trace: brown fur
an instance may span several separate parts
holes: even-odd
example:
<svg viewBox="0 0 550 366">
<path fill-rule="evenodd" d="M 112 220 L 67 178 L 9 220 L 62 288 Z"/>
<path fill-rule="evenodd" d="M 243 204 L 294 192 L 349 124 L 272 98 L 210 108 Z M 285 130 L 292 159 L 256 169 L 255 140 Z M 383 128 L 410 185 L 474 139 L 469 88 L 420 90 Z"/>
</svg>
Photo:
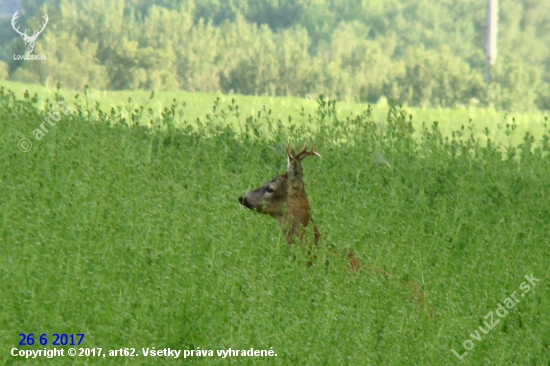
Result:
<svg viewBox="0 0 550 366">
<path fill-rule="evenodd" d="M 320 234 L 317 228 L 313 223 L 310 214 L 310 206 L 306 195 L 301 164 L 301 160 L 308 156 L 319 155 L 312 150 L 306 150 L 305 146 L 297 155 L 293 149 L 287 149 L 288 158 L 289 160 L 287 172 L 276 177 L 271 181 L 258 188 L 247 193 L 243 196 L 239 197 L 239 202 L 246 207 L 257 212 L 269 215 L 275 218 L 283 229 L 286 237 L 286 241 L 290 244 L 294 243 L 296 238 L 301 241 L 305 233 L 305 229 L 311 221 L 314 226 L 315 243 L 317 244 Z"/>
</svg>

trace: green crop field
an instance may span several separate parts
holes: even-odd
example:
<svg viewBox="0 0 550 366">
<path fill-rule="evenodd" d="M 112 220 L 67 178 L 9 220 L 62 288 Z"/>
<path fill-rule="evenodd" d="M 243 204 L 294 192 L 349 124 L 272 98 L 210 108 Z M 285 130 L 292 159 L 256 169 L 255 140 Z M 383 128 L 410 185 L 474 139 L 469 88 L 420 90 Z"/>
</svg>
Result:
<svg viewBox="0 0 550 366">
<path fill-rule="evenodd" d="M 543 115 L 516 116 L 516 124 L 499 112 L 476 110 L 407 110 L 376 104 L 370 112 L 365 105 L 285 98 L 222 96 L 213 112 L 214 96 L 184 93 L 159 93 L 149 100 L 149 92 L 89 92 L 74 99 L 75 92 L 28 87 L 31 96 L 24 96 L 21 84 L 1 82 L 8 87 L 0 89 L 0 210 L 0 364 L 95 364 L 106 363 L 144 365 L 163 363 L 321 365 L 550 365 L 550 161 L 550 142 Z M 305 159 L 303 166 L 313 217 L 323 236 L 314 250 L 307 243 L 288 246 L 274 219 L 241 208 L 236 197 L 285 171 L 284 145 L 314 138 L 321 157 Z M 64 357 L 24 359 L 24 350 L 64 349 Z M 54 346 L 55 334 L 85 334 L 81 345 Z M 253 349 L 273 352 L 264 358 L 243 355 L 217 356 L 218 351 Z M 409 301 L 411 293 L 402 283 L 416 281 L 426 296 L 423 304 Z M 361 260 L 362 268 L 354 274 L 343 257 L 350 250 Z M 144 355 L 152 348 L 180 350 L 179 357 Z M 95 355 L 67 356 L 70 348 L 94 350 Z M 34 345 L 20 345 L 22 335 L 34 334 Z M 369 264 L 394 274 L 388 278 L 368 269 Z M 309 268 L 306 250 L 316 251 L 317 259 Z M 139 356 L 113 356 L 121 347 Z M 259 113 L 265 104 L 273 113 Z M 469 130 L 469 117 L 477 124 Z"/>
<path fill-rule="evenodd" d="M 219 97 L 219 109 L 227 109 L 234 99 L 241 115 L 241 122 L 233 114 L 227 117 L 226 122 L 236 128 L 249 116 L 257 116 L 258 112 L 271 110 L 274 121 L 280 119 L 286 127 L 290 115 L 294 124 L 303 125 L 308 121 L 308 116 L 315 114 L 317 107 L 317 100 L 287 97 L 251 96 L 214 94 L 183 92 L 157 92 L 151 99 L 151 92 L 141 90 L 127 91 L 110 91 L 88 90 L 86 95 L 82 92 L 32 85 L 0 80 L 0 86 L 13 91 L 21 99 L 26 91 L 31 95 L 37 94 L 37 108 L 44 108 L 43 104 L 46 99 L 52 99 L 56 93 L 63 97 L 69 106 L 73 106 L 77 93 L 79 102 L 92 109 L 97 103 L 103 111 L 108 112 L 113 108 L 120 108 L 122 117 L 128 117 L 130 111 L 136 108 L 150 109 L 155 116 L 161 115 L 162 111 L 176 100 L 178 107 L 185 103 L 184 116 L 175 121 L 176 126 L 184 119 L 194 126 L 197 117 L 204 121 L 207 114 L 212 113 L 213 101 Z M 416 130 L 421 130 L 423 124 L 430 125 L 436 120 L 443 135 L 450 137 L 453 131 L 458 130 L 463 126 L 467 127 L 471 124 L 474 134 L 482 143 L 486 143 L 488 137 L 501 145 L 520 144 L 527 131 L 539 139 L 545 131 L 544 124 L 547 120 L 548 113 L 537 112 L 529 113 L 507 113 L 486 108 L 472 109 L 474 108 L 455 109 L 406 107 L 407 114 L 413 117 L 413 124 Z M 359 114 L 369 106 L 363 103 L 339 102 L 337 108 L 339 116 L 343 118 Z M 372 115 L 379 124 L 384 124 L 389 107 L 387 102 L 383 101 L 370 106 Z M 516 133 L 511 137 L 503 133 L 507 124 L 516 126 Z M 147 118 L 140 121 L 147 124 Z M 484 133 L 487 127 L 489 134 Z"/>
</svg>

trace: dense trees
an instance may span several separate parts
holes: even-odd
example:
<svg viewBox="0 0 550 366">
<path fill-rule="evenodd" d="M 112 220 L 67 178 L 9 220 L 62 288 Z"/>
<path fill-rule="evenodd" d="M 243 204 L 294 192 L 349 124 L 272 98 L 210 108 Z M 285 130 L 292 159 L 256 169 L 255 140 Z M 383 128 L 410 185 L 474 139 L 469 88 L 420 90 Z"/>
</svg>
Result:
<svg viewBox="0 0 550 366">
<path fill-rule="evenodd" d="M 35 54 L 47 54 L 47 61 L 15 61 L 11 55 L 24 53 L 20 38 L 2 31 L 6 36 L 0 45 L 0 77 L 38 83 L 54 83 L 58 81 L 66 87 L 79 88 L 86 84 L 96 88 L 212 91 L 299 96 L 323 94 L 340 99 L 351 99 L 375 102 L 382 96 L 413 105 L 488 105 L 504 109 L 550 109 L 550 3 L 545 0 L 500 0 L 499 56 L 489 87 L 483 82 L 486 15 L 486 2 L 475 0 L 452 1 L 406 0 L 164 0 L 152 2 L 141 0 L 57 0 L 41 6 L 50 15 L 50 23 L 36 44 Z M 39 24 L 39 11 L 34 7 L 27 19 L 29 29 Z M 7 18 L 2 25 L 11 28 Z"/>
</svg>

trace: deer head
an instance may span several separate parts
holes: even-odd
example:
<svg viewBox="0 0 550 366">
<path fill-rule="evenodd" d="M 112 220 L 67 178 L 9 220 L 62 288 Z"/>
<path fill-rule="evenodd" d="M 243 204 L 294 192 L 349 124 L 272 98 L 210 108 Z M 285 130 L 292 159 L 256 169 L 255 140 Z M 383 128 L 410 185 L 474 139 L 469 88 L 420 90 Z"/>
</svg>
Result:
<svg viewBox="0 0 550 366">
<path fill-rule="evenodd" d="M 19 18 L 18 11 L 13 15 L 11 23 L 14 30 L 19 33 L 25 42 L 25 45 L 28 53 L 32 53 L 35 45 L 35 42 L 37 38 L 45 28 L 47 24 L 49 19 L 47 14 L 44 15 L 45 21 L 42 27 L 38 32 L 36 29 L 31 37 L 26 34 L 27 30 L 24 32 L 19 31 L 19 26 L 16 27 L 16 20 Z"/>
<path fill-rule="evenodd" d="M 312 146 L 311 150 L 306 149 L 307 143 L 297 154 L 291 146 L 286 148 L 288 163 L 286 172 L 276 177 L 262 186 L 247 193 L 237 199 L 245 207 L 263 214 L 266 214 L 276 218 L 285 233 L 288 244 L 292 244 L 297 236 L 300 240 L 303 237 L 305 229 L 312 220 L 310 216 L 310 207 L 306 196 L 301 161 L 307 157 L 314 155 L 320 157 L 320 155 L 314 151 Z M 320 234 L 314 224 L 315 244 L 319 241 Z"/>
</svg>

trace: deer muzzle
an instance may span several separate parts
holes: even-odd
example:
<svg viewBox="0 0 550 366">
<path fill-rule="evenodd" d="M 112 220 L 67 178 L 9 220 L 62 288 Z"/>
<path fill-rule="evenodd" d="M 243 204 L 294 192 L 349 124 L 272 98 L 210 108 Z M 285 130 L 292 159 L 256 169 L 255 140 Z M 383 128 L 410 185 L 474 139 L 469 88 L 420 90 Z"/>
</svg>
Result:
<svg viewBox="0 0 550 366">
<path fill-rule="evenodd" d="M 239 203 L 244 206 L 250 209 L 253 209 L 253 207 L 248 201 L 246 197 L 247 196 L 240 196 L 238 199 Z"/>
</svg>

